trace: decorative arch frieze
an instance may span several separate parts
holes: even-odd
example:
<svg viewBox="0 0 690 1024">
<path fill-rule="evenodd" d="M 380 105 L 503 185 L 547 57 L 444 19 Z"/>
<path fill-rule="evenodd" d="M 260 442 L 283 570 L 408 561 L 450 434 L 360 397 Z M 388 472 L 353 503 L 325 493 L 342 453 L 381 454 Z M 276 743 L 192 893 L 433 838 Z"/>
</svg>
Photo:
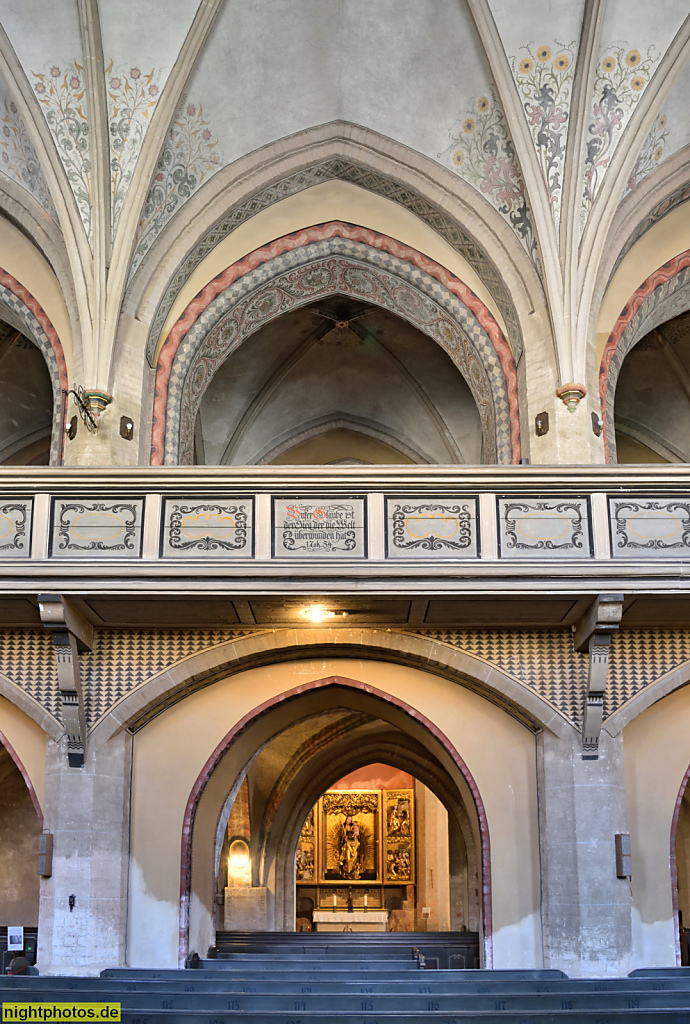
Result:
<svg viewBox="0 0 690 1024">
<path fill-rule="evenodd" d="M 503 317 L 516 362 L 520 360 L 523 348 L 522 332 L 517 310 L 499 270 L 477 242 L 464 231 L 458 222 L 412 187 L 350 157 L 340 155 L 319 160 L 286 174 L 233 205 L 209 228 L 184 257 L 159 300 L 149 328 L 146 351 L 149 364 L 155 367 L 155 351 L 167 317 L 180 290 L 199 264 L 233 231 L 260 212 L 285 199 L 325 182 L 338 181 L 349 183 L 397 204 L 409 211 L 429 226 L 467 261 L 493 296 Z"/>
<path fill-rule="evenodd" d="M 5 270 L 0 267 L 0 317 L 33 342 L 40 350 L 45 360 L 50 376 L 53 393 L 53 421 L 50 456 L 51 465 L 57 464 L 61 459 L 61 430 L 62 391 L 69 388 L 66 362 L 61 342 L 52 322 L 39 303 L 24 286 Z"/>
<path fill-rule="evenodd" d="M 465 285 L 444 268 L 396 240 L 363 228 L 336 221 L 280 238 L 229 267 L 198 294 L 173 327 L 159 355 L 155 388 L 151 464 L 192 464 L 194 423 L 200 401 L 217 368 L 244 340 L 263 325 L 291 309 L 334 294 L 346 294 L 393 311 L 430 336 L 446 351 L 466 380 L 476 402 L 482 424 L 484 461 L 505 464 L 520 461 L 520 436 L 516 370 L 512 352 L 500 328 L 483 302 Z"/>
<path fill-rule="evenodd" d="M 624 359 L 635 345 L 654 328 L 690 309 L 690 250 L 686 250 L 666 263 L 651 274 L 634 293 L 621 312 L 607 341 L 602 357 L 599 374 L 599 385 L 602 415 L 604 423 L 604 440 L 607 462 L 612 463 L 616 461 L 614 410 L 616 387 Z"/>
</svg>

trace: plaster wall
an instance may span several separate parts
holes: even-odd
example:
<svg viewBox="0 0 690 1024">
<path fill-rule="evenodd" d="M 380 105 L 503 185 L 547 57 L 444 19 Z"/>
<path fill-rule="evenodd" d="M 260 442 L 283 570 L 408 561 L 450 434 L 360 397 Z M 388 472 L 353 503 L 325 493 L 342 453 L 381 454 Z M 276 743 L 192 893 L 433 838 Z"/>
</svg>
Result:
<svg viewBox="0 0 690 1024">
<path fill-rule="evenodd" d="M 135 735 L 133 757 L 131 856 L 128 950 L 130 966 L 177 966 L 181 836 L 186 803 L 193 786 L 209 755 L 236 722 L 262 703 L 303 683 L 334 675 L 357 679 L 414 706 L 440 729 L 461 754 L 473 776 L 484 801 L 491 844 L 494 962 L 497 967 L 541 964 L 535 752 L 534 736 L 507 714 L 475 694 L 437 676 L 408 667 L 349 659 L 298 661 L 249 670 L 194 693 L 153 720 Z M 194 893 L 192 913 L 211 914 L 210 893 Z M 208 856 L 212 875 L 213 850 L 194 849 L 194 858 Z M 218 813 L 224 799 L 219 792 Z M 208 822 L 211 835 L 216 822 Z"/>
<path fill-rule="evenodd" d="M 32 784 L 41 808 L 44 807 L 46 760 L 46 735 L 39 725 L 7 699 L 0 696 L 0 734 L 13 748 Z"/>
<path fill-rule="evenodd" d="M 417 781 L 415 789 L 417 812 L 417 879 L 416 930 L 443 931 L 449 930 L 451 918 L 449 863 L 449 814 L 435 795 L 425 786 Z M 422 916 L 425 907 L 430 914 L 426 920 Z"/>
<path fill-rule="evenodd" d="M 690 689 L 685 687 L 660 700 L 634 719 L 623 731 L 624 742 L 628 824 L 630 829 L 632 853 L 632 916 L 634 960 L 632 967 L 674 966 L 676 962 L 671 877 L 670 840 L 673 815 L 680 787 L 690 760 L 690 741 L 687 724 L 690 713 Z"/>
<path fill-rule="evenodd" d="M 7 773 L 0 772 L 0 876 L 2 880 L 0 891 L 0 926 L 19 925 L 26 927 L 36 927 L 38 923 L 39 880 L 36 870 L 38 848 L 37 841 L 41 828 L 28 789 L 18 769 L 12 765 Z"/>
</svg>

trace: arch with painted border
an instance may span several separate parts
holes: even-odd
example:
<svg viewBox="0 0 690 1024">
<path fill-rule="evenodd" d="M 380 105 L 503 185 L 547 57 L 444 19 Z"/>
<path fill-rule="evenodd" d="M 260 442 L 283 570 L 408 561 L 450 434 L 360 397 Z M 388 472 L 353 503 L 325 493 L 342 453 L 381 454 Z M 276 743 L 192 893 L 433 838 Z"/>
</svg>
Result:
<svg viewBox="0 0 690 1024">
<path fill-rule="evenodd" d="M 0 730 L 0 743 L 5 749 L 19 771 L 26 785 L 39 822 L 39 826 L 43 829 L 44 818 L 42 809 L 36 791 L 29 775 L 22 761 L 4 734 Z"/>
<path fill-rule="evenodd" d="M 197 814 L 211 779 L 226 755 L 240 739 L 247 740 L 249 750 L 255 745 L 249 737 L 252 727 L 263 719 L 263 731 L 268 735 L 272 727 L 266 724 L 266 717 L 291 705 L 297 707 L 304 698 L 314 693 L 323 694 L 336 689 L 342 693 L 352 691 L 374 707 L 393 709 L 391 713 L 412 722 L 426 734 L 429 747 L 437 746 L 467 787 L 477 820 L 481 851 L 482 928 L 484 944 L 484 966 L 492 967 L 491 859 L 488 823 L 482 798 L 472 774 L 457 750 L 441 730 L 420 712 L 397 697 L 354 679 L 335 675 L 307 683 L 281 693 L 255 708 L 236 723 L 216 747 L 199 774 L 188 798 L 182 831 L 180 905 L 179 963 L 183 967 L 190 949 L 189 945 L 194 884 L 192 855 Z M 297 837 L 294 827 L 292 837 L 296 846 Z M 315 795 L 311 792 L 307 796 L 307 802 Z M 242 779 L 238 777 L 234 781 L 235 787 Z"/>
<path fill-rule="evenodd" d="M 472 818 L 464 800 L 459 799 L 456 785 L 444 767 L 408 735 L 396 731 L 390 736 L 383 730 L 366 739 L 359 737 L 354 751 L 347 738 L 329 745 L 302 765 L 286 789 L 258 850 L 261 883 L 265 884 L 274 876 L 277 896 L 277 915 L 282 912 L 282 926 L 286 931 L 294 927 L 294 906 L 295 860 L 300 833 L 307 815 L 319 797 L 338 780 L 351 772 L 373 763 L 383 763 L 410 774 L 434 793 L 454 821 L 465 847 L 471 886 L 479 894 L 482 880 L 481 847 Z M 466 925 L 470 931 L 480 931 L 482 919 L 481 900 L 475 904 L 470 896 L 466 908 Z M 472 803 L 471 795 L 466 793 L 464 798 Z"/>
<path fill-rule="evenodd" d="M 684 663 L 650 683 L 618 709 L 611 717 L 604 722 L 603 728 L 612 736 L 616 736 L 642 714 L 665 697 L 680 690 L 690 682 L 690 660 Z M 681 782 L 671 821 L 669 859 L 671 878 L 671 900 L 673 908 L 674 930 L 677 966 L 681 967 L 681 953 L 679 929 L 678 870 L 676 854 L 676 844 L 679 819 L 684 796 L 690 777 L 689 766 Z"/>
<path fill-rule="evenodd" d="M 531 334 L 534 323 L 534 339 L 540 338 L 548 318 L 543 288 L 535 268 L 511 228 L 484 197 L 458 175 L 436 161 L 370 129 L 336 120 L 279 140 L 241 158 L 214 174 L 177 212 L 132 270 L 123 308 L 141 322 L 150 324 L 146 346 L 149 365 L 153 365 L 158 339 L 177 296 L 198 267 L 225 238 L 263 210 L 325 182 L 342 181 L 396 204 L 424 223 L 467 262 L 495 300 L 503 318 L 518 363 L 523 344 L 522 333 Z"/>
<path fill-rule="evenodd" d="M 506 463 L 520 461 L 520 433 L 516 367 L 511 350 L 495 318 L 477 296 L 444 268 L 396 240 L 356 226 L 334 222 L 280 238 L 228 268 L 200 292 L 170 332 L 160 352 L 156 372 L 151 453 L 151 464 L 192 464 L 195 420 L 200 400 L 218 365 L 259 327 L 293 308 L 336 293 L 347 294 L 398 313 L 444 348 L 470 386 L 482 422 L 484 461 Z"/>
<path fill-rule="evenodd" d="M 69 388 L 67 366 L 61 341 L 50 319 L 41 305 L 27 289 L 9 272 L 0 267 L 0 319 L 5 321 L 33 342 L 43 355 L 50 377 L 53 396 L 53 408 L 50 455 L 51 465 L 60 464 L 62 460 L 63 410 L 62 393 Z"/>
<path fill-rule="evenodd" d="M 616 387 L 624 359 L 638 341 L 660 324 L 690 309 L 690 249 L 669 260 L 655 271 L 637 288 L 621 312 L 605 345 L 599 371 L 599 389 L 604 429 L 604 439 L 607 462 L 612 463 L 616 461 L 614 409 Z"/>
</svg>

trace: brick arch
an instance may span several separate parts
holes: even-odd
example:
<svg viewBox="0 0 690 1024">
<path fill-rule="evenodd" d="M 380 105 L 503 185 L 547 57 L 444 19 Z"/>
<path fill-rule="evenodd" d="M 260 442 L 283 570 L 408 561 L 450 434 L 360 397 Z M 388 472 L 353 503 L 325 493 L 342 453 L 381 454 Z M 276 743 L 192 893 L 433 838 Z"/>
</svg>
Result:
<svg viewBox="0 0 690 1024">
<path fill-rule="evenodd" d="M 364 228 L 333 221 L 279 238 L 227 268 L 193 299 L 170 332 L 160 352 L 156 371 L 151 452 L 151 465 L 192 463 L 194 421 L 200 400 L 215 371 L 225 358 L 259 327 L 294 307 L 337 293 L 349 294 L 396 312 L 443 347 L 468 382 L 482 420 L 485 461 L 507 463 L 520 461 L 520 433 L 516 367 L 512 352 L 496 320 L 479 297 L 444 268 L 403 243 Z"/>
<path fill-rule="evenodd" d="M 622 310 L 605 345 L 599 372 L 599 386 L 602 416 L 604 423 L 604 442 L 607 462 L 612 463 L 616 461 L 614 409 L 616 387 L 624 359 L 635 345 L 647 334 L 662 323 L 690 309 L 690 249 L 673 258 L 653 272 L 635 291 Z"/>
<path fill-rule="evenodd" d="M 196 814 L 209 781 L 234 743 L 265 716 L 298 700 L 306 695 L 329 687 L 366 695 L 402 713 L 405 718 L 421 726 L 440 747 L 460 774 L 470 793 L 477 818 L 481 849 L 480 854 L 482 873 L 482 915 L 484 939 L 484 967 L 491 967 L 493 963 L 492 930 L 490 841 L 487 816 L 481 795 L 471 772 L 458 751 L 438 726 L 417 709 L 398 698 L 366 683 L 348 677 L 330 676 L 300 685 L 282 693 L 259 705 L 237 722 L 216 747 L 199 773 L 188 798 L 183 821 L 181 851 L 179 965 L 184 967 L 189 950 L 189 932 L 192 889 L 192 869 L 193 837 Z"/>
<path fill-rule="evenodd" d="M 0 267 L 0 317 L 32 340 L 42 353 L 48 368 L 53 392 L 53 421 L 50 460 L 52 464 L 60 464 L 62 460 L 62 392 L 69 388 L 66 362 L 61 342 L 56 330 L 47 314 L 34 296 L 7 271 Z"/>
</svg>

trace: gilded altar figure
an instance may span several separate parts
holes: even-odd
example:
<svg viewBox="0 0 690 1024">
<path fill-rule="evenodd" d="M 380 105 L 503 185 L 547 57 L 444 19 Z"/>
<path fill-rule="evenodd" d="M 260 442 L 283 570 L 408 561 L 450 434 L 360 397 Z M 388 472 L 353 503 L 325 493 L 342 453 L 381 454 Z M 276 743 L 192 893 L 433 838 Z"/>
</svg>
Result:
<svg viewBox="0 0 690 1024">
<path fill-rule="evenodd" d="M 339 856 L 340 874 L 342 878 L 350 880 L 360 880 L 362 865 L 362 844 L 359 824 L 348 814 L 341 826 L 339 841 Z"/>
<path fill-rule="evenodd" d="M 377 881 L 381 876 L 379 832 L 380 834 L 380 791 L 331 790 L 325 793 L 320 802 L 322 821 L 319 832 L 322 849 L 319 872 L 322 881 L 364 882 Z"/>
</svg>

